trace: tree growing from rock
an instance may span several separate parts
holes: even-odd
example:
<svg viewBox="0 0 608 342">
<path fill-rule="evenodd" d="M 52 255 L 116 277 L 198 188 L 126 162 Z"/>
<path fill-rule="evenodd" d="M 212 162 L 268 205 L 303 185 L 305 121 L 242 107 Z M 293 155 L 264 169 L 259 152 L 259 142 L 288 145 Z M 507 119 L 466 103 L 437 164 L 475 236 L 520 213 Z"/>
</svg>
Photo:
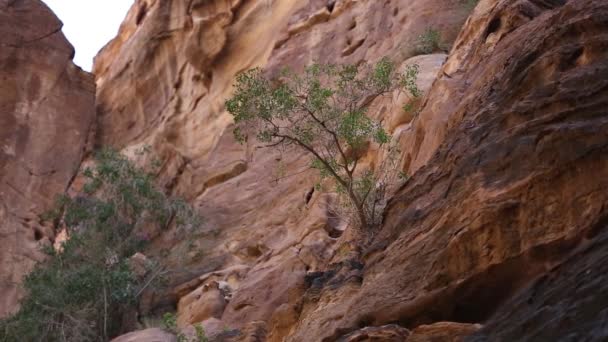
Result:
<svg viewBox="0 0 608 342">
<path fill-rule="evenodd" d="M 336 185 L 336 192 L 346 197 L 349 207 L 353 209 L 357 224 L 363 228 L 371 228 L 377 220 L 376 208 L 377 198 L 382 192 L 381 175 L 384 170 L 360 169 L 361 160 L 372 143 L 388 147 L 391 139 L 380 123 L 367 116 L 368 107 L 374 99 L 392 91 L 397 87 L 407 90 L 413 98 L 420 94 L 416 84 L 418 65 L 408 66 L 404 73 L 399 74 L 391 61 L 385 58 L 374 65 L 310 65 L 301 75 L 285 70 L 278 79 L 269 79 L 259 67 L 237 75 L 234 94 L 226 103 L 226 108 L 234 117 L 236 125 L 234 132 L 236 139 L 242 143 L 253 137 L 268 147 L 275 148 L 297 147 L 307 152 L 311 157 L 311 166 L 319 171 L 321 178 L 332 177 Z"/>
<path fill-rule="evenodd" d="M 199 219 L 192 209 L 183 201 L 168 197 L 154 185 L 153 174 L 137 166 L 116 151 L 105 149 L 97 153 L 95 166 L 84 171 L 87 181 L 81 194 L 72 197 L 64 195 L 59 198 L 56 207 L 48 213 L 44 219 L 54 221 L 56 226 L 65 226 L 68 238 L 58 249 L 48 246 L 45 250 L 48 256 L 46 260 L 38 264 L 24 282 L 25 295 L 21 302 L 20 310 L 13 316 L 0 321 L 0 341 L 106 341 L 120 332 L 123 315 L 135 306 L 142 292 L 162 276 L 165 271 L 157 260 L 145 259 L 140 272 L 135 272 L 132 256 L 144 248 L 151 238 L 142 226 L 156 225 L 161 231 L 173 227 L 180 231 L 187 232 L 199 226 Z"/>
</svg>

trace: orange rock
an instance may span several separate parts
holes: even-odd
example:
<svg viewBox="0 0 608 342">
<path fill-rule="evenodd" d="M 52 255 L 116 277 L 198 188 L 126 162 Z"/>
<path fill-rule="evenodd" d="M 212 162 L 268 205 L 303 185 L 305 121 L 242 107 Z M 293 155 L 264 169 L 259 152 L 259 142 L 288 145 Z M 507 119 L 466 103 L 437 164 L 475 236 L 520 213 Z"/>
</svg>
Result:
<svg viewBox="0 0 608 342">
<path fill-rule="evenodd" d="M 187 241 L 177 241 L 170 232 L 153 240 L 152 252 L 169 251 L 165 262 L 186 270 L 171 278 L 170 290 L 146 301 L 146 310 L 177 304 L 180 327 L 202 322 L 211 328 L 225 325 L 231 329 L 230 341 L 364 341 L 368 340 L 457 341 L 474 332 L 478 338 L 503 335 L 524 339 L 543 326 L 542 315 L 554 301 L 549 284 L 560 289 L 559 303 L 580 313 L 574 294 L 580 289 L 591 302 L 604 288 L 579 269 L 601 264 L 601 257 L 580 252 L 588 241 L 601 251 L 597 237 L 608 215 L 607 98 L 606 2 L 597 0 L 541 1 L 481 0 L 457 38 L 466 14 L 461 1 L 428 0 L 398 1 L 253 0 L 167 1 L 137 0 L 117 36 L 96 58 L 98 127 L 95 141 L 131 150 L 148 143 L 163 163 L 160 181 L 168 192 L 186 197 L 205 218 L 204 227 Z M 309 158 L 299 150 L 270 151 L 252 143 L 242 147 L 233 140 L 231 116 L 222 108 L 237 73 L 255 66 L 265 66 L 269 75 L 277 75 L 285 65 L 297 70 L 314 61 L 340 63 L 374 62 L 386 54 L 399 64 L 414 62 L 421 66 L 419 85 L 427 94 L 414 104 L 421 110 L 414 116 L 400 110 L 411 99 L 395 94 L 374 100 L 368 113 L 382 122 L 399 141 L 403 154 L 399 169 L 412 176 L 387 205 L 383 227 L 369 236 L 370 245 L 356 245 L 358 233 L 333 214 L 334 196 L 314 191 L 315 173 L 308 170 Z M 77 166 L 91 117 L 78 121 L 73 112 L 64 123 L 75 133 L 53 121 L 64 140 L 42 134 L 24 136 L 34 143 L 4 147 L 1 179 L 17 180 L 17 192 L 0 183 L 0 190 L 35 196 L 51 194 L 34 176 L 16 172 L 20 159 L 52 165 L 40 147 L 56 143 L 79 147 L 55 160 Z M 447 56 L 440 54 L 412 57 L 415 38 L 430 27 L 439 30 L 444 44 L 456 41 Z M 26 115 L 13 115 L 0 135 L 10 142 L 22 140 L 19 121 Z M 565 262 L 557 269 L 588 280 L 595 292 L 569 284 L 551 267 Z M 17 87 L 6 86 L 2 98 L 12 110 L 24 103 Z M 55 188 L 66 187 L 75 166 L 44 179 Z M 85 84 L 64 55 L 56 69 Z M 384 157 L 371 145 L 364 159 L 366 168 L 378 164 Z M 0 270 L 8 269 L 14 249 L 0 255 Z M 537 293 L 550 304 L 535 304 L 533 313 L 526 301 Z M 527 285 L 545 273 L 554 277 L 532 289 Z M 509 313 L 512 307 L 530 320 L 518 320 Z M 0 57 L 14 64 L 14 56 L 1 50 Z M 477 323 L 491 320 L 479 333 Z M 29 208 L 25 199 L 13 208 Z M 504 322 L 489 318 L 497 312 Z M 222 288 L 224 283 L 230 286 L 230 296 Z M 558 332 L 568 337 L 568 326 Z M 40 128 L 44 120 L 27 127 Z M 0 206 L 0 217 L 9 211 Z M 8 298 L 15 287 L 7 287 Z M 33 250 L 29 245 L 18 253 Z"/>
<path fill-rule="evenodd" d="M 171 279 L 181 296 L 200 285 L 198 277 L 205 273 L 218 273 L 236 266 L 248 267 L 248 273 L 227 279 L 223 276 L 213 276 L 214 280 L 228 281 L 235 293 L 222 317 L 223 321 L 238 327 L 255 320 L 269 321 L 274 319 L 282 327 L 287 324 L 273 312 L 286 307 L 297 317 L 306 272 L 324 269 L 334 252 L 332 248 L 346 226 L 332 215 L 332 197 L 312 191 L 316 178 L 315 172 L 307 171 L 310 158 L 300 151 L 292 150 L 279 153 L 252 145 L 240 146 L 233 139 L 230 115 L 222 108 L 231 91 L 234 78 L 238 72 L 257 66 L 265 66 L 270 74 L 277 74 L 285 65 L 300 69 L 312 62 L 356 63 L 365 60 L 373 62 L 385 55 L 391 56 L 398 65 L 411 56 L 410 44 L 430 25 L 442 32 L 446 43 L 452 42 L 466 15 L 460 5 L 439 0 L 403 2 L 296 0 L 274 1 L 213 1 L 189 3 L 183 0 L 165 1 L 137 1 L 130 11 L 117 37 L 100 52 L 94 64 L 98 88 L 97 98 L 100 126 L 97 135 L 99 142 L 128 148 L 149 144 L 164 164 L 160 182 L 171 192 L 183 196 L 198 208 L 205 221 L 203 232 L 188 242 L 175 241 L 168 235 L 155 242 L 154 249 L 178 250 L 196 239 L 196 249 L 204 253 L 204 258 L 189 264 L 177 266 L 184 259 L 175 252 L 166 259 L 178 268 L 204 272 L 186 272 Z M 431 83 L 434 72 L 438 69 L 441 57 L 429 57 L 429 73 L 425 69 L 424 87 Z M 287 329 L 268 327 L 268 333 L 280 340 Z M 394 124 L 400 124 L 404 119 L 396 118 Z M 390 104 L 386 112 L 395 110 Z M 438 16 L 428 16 L 433 10 Z"/>
<path fill-rule="evenodd" d="M 177 322 L 179 327 L 183 327 L 212 318 L 221 318 L 227 303 L 223 292 L 220 288 L 218 282 L 213 281 L 202 286 L 180 299 L 178 305 L 178 311 Z"/>
</svg>

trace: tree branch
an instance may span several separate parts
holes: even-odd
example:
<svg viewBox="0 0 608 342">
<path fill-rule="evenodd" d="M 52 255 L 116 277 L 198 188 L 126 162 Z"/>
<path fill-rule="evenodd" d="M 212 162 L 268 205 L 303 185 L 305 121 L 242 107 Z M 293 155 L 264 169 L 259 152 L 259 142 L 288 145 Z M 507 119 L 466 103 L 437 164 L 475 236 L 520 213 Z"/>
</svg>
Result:
<svg viewBox="0 0 608 342">
<path fill-rule="evenodd" d="M 348 160 L 346 155 L 339 141 L 339 139 L 336 133 L 328 128 L 324 121 L 322 121 L 315 115 L 313 111 L 304 104 L 301 104 L 301 106 L 309 116 L 311 116 L 315 122 L 316 122 L 327 132 L 331 135 L 338 150 L 341 156 L 344 161 L 344 168 L 348 175 L 352 184 L 352 174 L 346 166 L 348 164 Z M 308 97 L 303 97 L 303 101 L 308 101 Z"/>
<path fill-rule="evenodd" d="M 264 145 L 264 147 L 275 147 L 279 145 L 285 141 L 285 138 L 282 138 L 282 139 L 275 143 L 270 144 L 268 145 Z"/>
<path fill-rule="evenodd" d="M 297 138 L 285 135 L 277 134 L 273 136 L 280 138 L 284 138 L 292 141 L 312 154 L 322 163 L 341 186 L 348 190 L 348 194 L 351 200 L 355 206 L 357 210 L 358 215 L 362 225 L 367 227 L 367 219 L 363 210 L 363 204 L 357 197 L 352 190 L 352 177 L 349 185 L 342 177 L 340 177 L 337 173 L 325 159 L 312 147 L 304 143 Z"/>
</svg>

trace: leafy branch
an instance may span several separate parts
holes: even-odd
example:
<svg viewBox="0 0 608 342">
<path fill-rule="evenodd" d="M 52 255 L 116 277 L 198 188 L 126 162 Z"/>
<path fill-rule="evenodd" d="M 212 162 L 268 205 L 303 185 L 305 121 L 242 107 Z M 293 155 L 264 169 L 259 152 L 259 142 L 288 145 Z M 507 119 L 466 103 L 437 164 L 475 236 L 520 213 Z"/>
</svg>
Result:
<svg viewBox="0 0 608 342">
<path fill-rule="evenodd" d="M 385 58 L 374 65 L 327 65 L 315 64 L 307 67 L 301 75 L 285 70 L 279 79 L 269 79 L 259 67 L 237 75 L 234 96 L 226 101 L 226 109 L 233 115 L 236 125 L 234 132 L 236 140 L 243 143 L 254 137 L 267 147 L 280 148 L 294 146 L 307 152 L 311 157 L 311 167 L 318 170 L 322 178 L 331 177 L 336 183 L 338 193 L 345 195 L 356 213 L 358 224 L 365 229 L 374 225 L 375 209 L 370 207 L 370 197 L 378 180 L 377 173 L 372 170 L 361 172 L 358 168 L 371 142 L 385 147 L 392 139 L 380 124 L 369 117 L 367 111 L 374 99 L 383 96 L 397 88 L 405 88 L 413 98 L 421 95 L 416 85 L 418 65 L 408 66 L 403 74 L 398 74 L 392 62 Z"/>
</svg>

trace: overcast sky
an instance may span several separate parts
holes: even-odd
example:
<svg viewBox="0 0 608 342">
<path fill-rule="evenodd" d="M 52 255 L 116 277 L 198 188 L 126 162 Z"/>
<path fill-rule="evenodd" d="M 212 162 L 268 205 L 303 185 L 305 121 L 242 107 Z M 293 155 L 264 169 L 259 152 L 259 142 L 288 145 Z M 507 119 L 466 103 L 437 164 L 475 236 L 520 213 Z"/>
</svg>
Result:
<svg viewBox="0 0 608 342">
<path fill-rule="evenodd" d="M 74 59 L 75 63 L 87 71 L 91 71 L 92 65 L 92 60 L 99 50 L 117 34 L 119 27 L 126 15 L 128 10 L 133 2 L 133 0 L 43 0 L 55 13 L 64 24 L 63 31 L 67 38 L 75 48 L 76 54 Z"/>
</svg>

